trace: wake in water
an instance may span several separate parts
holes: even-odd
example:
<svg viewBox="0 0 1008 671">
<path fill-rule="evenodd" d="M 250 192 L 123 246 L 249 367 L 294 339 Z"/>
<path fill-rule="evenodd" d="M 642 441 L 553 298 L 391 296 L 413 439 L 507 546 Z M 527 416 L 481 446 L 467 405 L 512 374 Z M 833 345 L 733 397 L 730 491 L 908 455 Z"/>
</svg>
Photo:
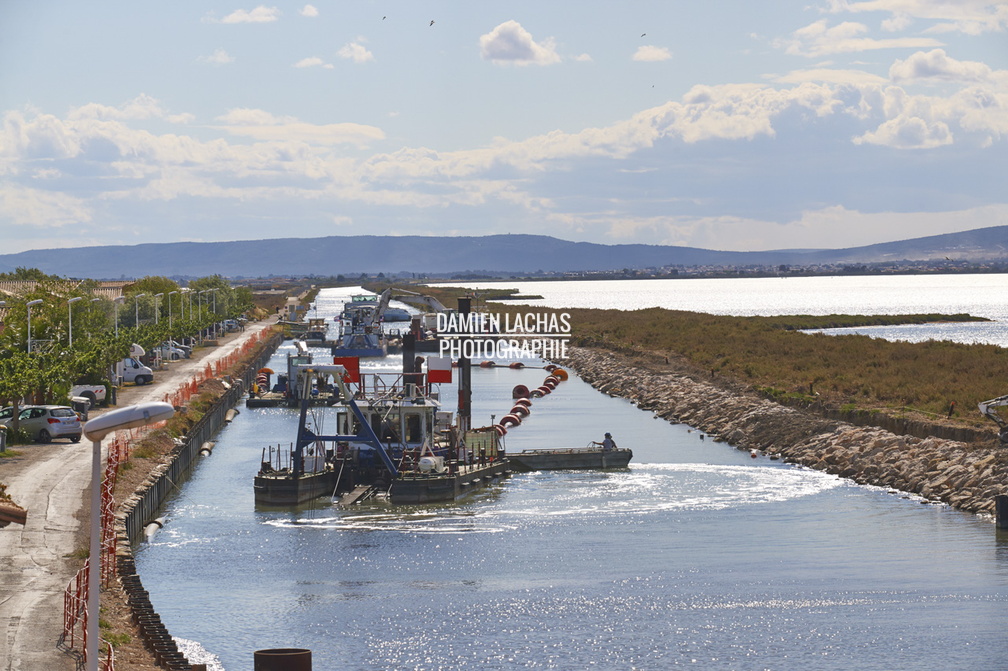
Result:
<svg viewBox="0 0 1008 671">
<path fill-rule="evenodd" d="M 428 507 L 393 508 L 379 503 L 318 516 L 318 509 L 295 519 L 279 518 L 263 521 L 265 525 L 326 530 L 401 532 L 411 534 L 461 534 L 506 532 L 525 525 L 524 520 L 575 516 L 581 518 L 634 516 L 681 510 L 718 510 L 756 506 L 811 496 L 845 484 L 836 476 L 812 470 L 724 465 L 674 464 L 637 464 L 623 472 L 537 472 L 513 476 L 502 486 L 498 496 Z"/>
</svg>

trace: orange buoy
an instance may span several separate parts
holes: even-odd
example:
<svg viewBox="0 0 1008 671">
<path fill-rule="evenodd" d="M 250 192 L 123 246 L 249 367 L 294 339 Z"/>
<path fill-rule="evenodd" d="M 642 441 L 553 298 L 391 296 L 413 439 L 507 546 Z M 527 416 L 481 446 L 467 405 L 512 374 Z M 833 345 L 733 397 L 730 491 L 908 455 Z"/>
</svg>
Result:
<svg viewBox="0 0 1008 671">
<path fill-rule="evenodd" d="M 544 370 L 551 372 L 556 369 L 559 368 L 554 364 L 546 364 L 548 365 L 544 366 Z"/>
<path fill-rule="evenodd" d="M 525 363 L 518 361 L 516 361 L 509 364 L 509 368 L 514 369 L 521 369 L 525 367 Z"/>
<path fill-rule="evenodd" d="M 489 360 L 484 360 L 478 365 L 482 368 L 491 368 L 496 366 L 496 362 Z"/>
<path fill-rule="evenodd" d="M 526 399 L 530 396 L 530 391 L 527 386 L 523 385 L 516 385 L 512 391 L 512 398 Z"/>
<path fill-rule="evenodd" d="M 515 400 L 515 404 L 518 405 L 531 406 L 532 404 L 530 400 L 526 397 L 522 397 Z"/>
<path fill-rule="evenodd" d="M 552 391 L 549 387 L 543 386 L 541 386 L 536 389 L 540 392 L 540 395 L 544 396 L 548 394 Z"/>
<path fill-rule="evenodd" d="M 502 437 L 507 434 L 507 429 L 503 425 L 499 424 L 495 424 L 493 427 L 499 436 Z"/>
<path fill-rule="evenodd" d="M 511 409 L 510 413 L 517 415 L 521 417 L 527 417 L 530 413 L 530 407 L 523 405 L 516 405 Z"/>
<path fill-rule="evenodd" d="M 564 369 L 560 368 L 556 368 L 551 371 L 551 376 L 556 378 L 560 381 L 566 381 L 570 375 Z"/>
</svg>

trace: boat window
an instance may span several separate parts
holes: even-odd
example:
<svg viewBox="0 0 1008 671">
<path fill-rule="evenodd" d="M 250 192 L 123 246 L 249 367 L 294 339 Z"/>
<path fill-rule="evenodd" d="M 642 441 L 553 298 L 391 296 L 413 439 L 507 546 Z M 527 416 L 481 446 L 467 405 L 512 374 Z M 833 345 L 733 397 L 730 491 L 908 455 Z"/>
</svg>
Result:
<svg viewBox="0 0 1008 671">
<path fill-rule="evenodd" d="M 421 423 L 421 417 L 417 414 L 408 414 L 406 417 L 406 440 L 409 442 L 421 442 L 423 439 Z"/>
</svg>

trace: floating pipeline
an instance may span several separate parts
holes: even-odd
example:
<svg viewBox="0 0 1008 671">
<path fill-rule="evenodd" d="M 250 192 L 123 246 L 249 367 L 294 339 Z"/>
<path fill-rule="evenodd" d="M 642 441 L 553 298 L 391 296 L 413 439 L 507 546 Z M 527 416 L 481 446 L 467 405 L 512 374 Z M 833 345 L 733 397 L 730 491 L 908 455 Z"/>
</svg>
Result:
<svg viewBox="0 0 1008 671">
<path fill-rule="evenodd" d="M 674 372 L 657 372 L 631 363 L 628 358 L 612 352 L 573 347 L 564 363 L 590 384 L 607 395 L 621 397 L 673 423 L 685 423 L 738 448 L 780 457 L 790 462 L 824 471 L 858 482 L 912 493 L 934 502 L 942 502 L 967 512 L 993 516 L 996 495 L 1004 493 L 1008 474 L 1008 448 L 973 444 L 945 438 L 900 435 L 874 426 L 857 426 L 840 420 L 826 418 L 809 411 L 784 406 L 751 393 L 723 388 L 713 383 Z"/>
<path fill-rule="evenodd" d="M 520 384 L 515 386 L 512 391 L 512 397 L 514 401 L 514 405 L 493 427 L 500 436 L 506 435 L 508 429 L 518 426 L 522 423 L 523 419 L 528 417 L 532 410 L 532 403 L 531 398 L 539 398 L 550 393 L 563 381 L 568 379 L 568 373 L 552 363 L 543 368 L 549 373 L 540 387 L 530 391 L 527 386 Z M 511 368 L 518 369 L 523 368 L 512 364 Z M 492 362 L 484 362 L 492 365 Z"/>
</svg>

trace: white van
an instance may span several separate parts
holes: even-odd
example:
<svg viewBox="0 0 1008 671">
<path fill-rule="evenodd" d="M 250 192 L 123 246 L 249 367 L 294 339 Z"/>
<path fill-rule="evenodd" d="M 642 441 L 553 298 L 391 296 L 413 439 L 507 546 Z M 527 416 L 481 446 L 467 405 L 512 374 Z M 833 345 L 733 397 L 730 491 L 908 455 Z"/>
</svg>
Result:
<svg viewBox="0 0 1008 671">
<path fill-rule="evenodd" d="M 144 356 L 145 352 L 143 348 L 136 344 L 131 345 L 131 355 L 116 363 L 115 368 L 115 375 L 120 384 L 124 382 L 132 382 L 137 385 L 144 385 L 153 381 L 154 377 L 152 369 L 142 364 L 136 357 Z"/>
</svg>

